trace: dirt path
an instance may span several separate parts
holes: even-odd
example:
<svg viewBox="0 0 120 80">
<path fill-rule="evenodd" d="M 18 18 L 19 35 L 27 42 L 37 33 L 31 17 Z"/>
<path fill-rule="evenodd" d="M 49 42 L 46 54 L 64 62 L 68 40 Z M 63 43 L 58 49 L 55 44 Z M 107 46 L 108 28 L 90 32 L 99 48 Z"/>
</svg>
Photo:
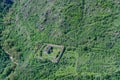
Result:
<svg viewBox="0 0 120 80">
<path fill-rule="evenodd" d="M 18 63 L 14 61 L 13 57 L 11 55 L 10 57 L 11 61 L 17 65 L 18 65 Z"/>
<path fill-rule="evenodd" d="M 8 51 L 4 50 L 6 54 L 7 53 L 9 56 L 11 61 L 17 65 L 19 64 L 15 61 L 14 60 L 14 59 L 10 54 Z"/>
</svg>

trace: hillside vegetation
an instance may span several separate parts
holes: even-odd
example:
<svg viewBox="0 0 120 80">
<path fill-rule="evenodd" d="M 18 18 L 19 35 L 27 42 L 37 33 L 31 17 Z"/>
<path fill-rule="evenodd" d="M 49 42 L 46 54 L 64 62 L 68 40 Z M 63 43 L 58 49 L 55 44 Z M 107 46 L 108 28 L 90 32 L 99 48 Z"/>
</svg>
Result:
<svg viewBox="0 0 120 80">
<path fill-rule="evenodd" d="M 120 61 L 119 63 L 120 57 L 120 18 L 120 0 L 14 0 L 14 3 L 9 6 L 10 7 L 5 8 L 0 5 L 1 6 L 0 21 L 3 24 L 0 24 L 0 36 L 1 40 L 0 51 L 0 63 L 2 63 L 2 67 L 0 64 L 0 79 L 4 80 L 119 80 L 120 78 Z M 36 58 L 36 49 L 39 43 L 44 43 L 60 45 L 64 45 L 66 49 L 60 60 L 57 64 L 52 62 L 48 60 L 43 60 Z"/>
</svg>

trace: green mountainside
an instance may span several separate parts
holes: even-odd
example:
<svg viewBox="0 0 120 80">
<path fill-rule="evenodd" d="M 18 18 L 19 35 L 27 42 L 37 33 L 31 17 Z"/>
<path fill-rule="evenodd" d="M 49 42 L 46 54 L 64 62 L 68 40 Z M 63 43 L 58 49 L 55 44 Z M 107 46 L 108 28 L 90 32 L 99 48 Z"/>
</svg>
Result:
<svg viewBox="0 0 120 80">
<path fill-rule="evenodd" d="M 5 0 L 9 2 L 2 0 L 0 4 L 0 62 L 0 80 L 120 80 L 120 23 L 120 0 Z M 65 47 L 64 53 L 60 56 L 58 64 L 46 59 L 35 58 L 40 56 L 41 51 L 45 51 L 43 50 L 44 44 L 50 45 L 54 45 L 55 49 L 53 49 L 53 53 L 52 55 L 53 57 L 55 52 L 61 53 L 60 52 L 59 44 Z M 14 1 L 14 3 L 10 3 L 9 1 Z M 42 48 L 39 47 L 43 44 Z"/>
</svg>

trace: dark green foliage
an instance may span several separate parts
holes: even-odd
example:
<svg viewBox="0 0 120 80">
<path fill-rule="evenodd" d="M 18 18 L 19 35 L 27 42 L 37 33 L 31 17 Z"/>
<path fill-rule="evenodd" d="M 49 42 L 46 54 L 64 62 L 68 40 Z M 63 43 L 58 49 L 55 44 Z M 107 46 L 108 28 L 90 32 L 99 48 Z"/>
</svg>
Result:
<svg viewBox="0 0 120 80">
<path fill-rule="evenodd" d="M 5 51 L 3 48 L 2 43 L 3 43 L 2 38 L 3 40 L 3 35 L 2 35 L 4 28 L 5 30 L 5 24 L 4 26 L 3 19 L 4 17 L 11 5 L 11 3 L 9 6 L 9 3 L 6 3 L 5 0 L 1 0 L 0 3 L 0 79 L 3 80 L 8 76 L 9 76 L 9 75 L 11 71 L 12 70 L 6 68 L 9 68 L 9 64 L 11 63 L 9 56 Z M 10 43 L 12 47 L 14 45 Z M 7 6 L 7 4 L 8 4 L 8 5 Z"/>
</svg>

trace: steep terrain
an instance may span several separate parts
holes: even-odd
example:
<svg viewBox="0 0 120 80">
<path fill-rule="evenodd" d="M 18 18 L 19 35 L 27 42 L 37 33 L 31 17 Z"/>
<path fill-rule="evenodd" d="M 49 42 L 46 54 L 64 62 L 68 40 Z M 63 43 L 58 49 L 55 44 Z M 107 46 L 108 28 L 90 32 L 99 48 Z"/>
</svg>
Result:
<svg viewBox="0 0 120 80">
<path fill-rule="evenodd" d="M 0 74 L 0 79 L 17 80 L 119 80 L 120 78 L 120 61 L 119 63 L 120 57 L 119 47 L 120 41 L 120 1 L 118 0 L 14 0 L 14 3 L 7 13 L 2 19 L 3 26 L 1 34 L 1 48 L 6 52 L 3 56 L 8 54 L 8 65 L 5 65 L 8 67 L 8 71 L 4 77 L 4 73 Z M 58 64 L 53 63 L 48 60 L 43 60 L 35 58 L 36 52 L 36 48 L 40 43 L 47 43 L 51 44 L 64 45 L 66 49 Z M 0 54 L 0 59 L 2 59 L 2 55 Z M 1 62 L 4 63 L 5 61 Z"/>
</svg>

